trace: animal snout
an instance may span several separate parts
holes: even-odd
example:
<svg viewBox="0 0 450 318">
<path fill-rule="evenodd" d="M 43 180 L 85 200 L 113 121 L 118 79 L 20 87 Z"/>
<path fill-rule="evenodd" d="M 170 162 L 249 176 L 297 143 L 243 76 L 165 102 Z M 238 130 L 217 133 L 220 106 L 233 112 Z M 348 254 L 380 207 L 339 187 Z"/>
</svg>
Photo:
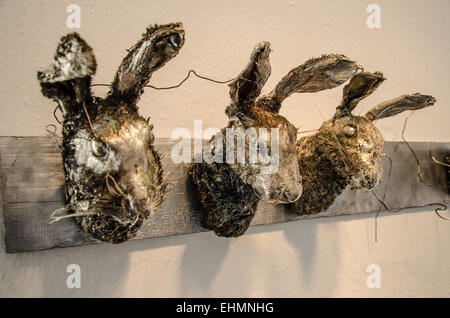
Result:
<svg viewBox="0 0 450 318">
<path fill-rule="evenodd" d="M 375 170 L 373 171 L 367 172 L 363 172 L 360 176 L 352 178 L 351 187 L 354 189 L 361 189 L 369 191 L 376 187 L 380 181 L 381 175 L 381 171 Z"/>
<path fill-rule="evenodd" d="M 379 176 L 376 172 L 375 174 L 367 176 L 365 176 L 365 177 L 362 183 L 363 183 L 362 185 L 365 189 L 370 190 L 377 186 L 379 182 Z"/>
<path fill-rule="evenodd" d="M 271 196 L 269 201 L 271 201 L 275 203 L 284 203 L 282 204 L 292 203 L 296 201 L 301 197 L 303 188 L 301 184 L 298 184 L 294 186 L 289 188 L 285 187 L 281 187 L 280 191 L 273 192 Z"/>
<path fill-rule="evenodd" d="M 292 203 L 296 201 L 301 197 L 302 193 L 302 187 L 299 188 L 301 189 L 294 191 L 290 190 L 281 192 L 283 197 L 282 200 L 285 203 Z"/>
<path fill-rule="evenodd" d="M 127 174 L 124 174 L 120 180 L 117 185 L 122 189 L 121 193 L 125 200 L 128 207 L 129 212 L 136 214 L 142 215 L 146 217 L 150 215 L 152 211 L 151 188 L 149 172 L 148 170 L 140 168 L 134 169 L 129 169 Z"/>
<path fill-rule="evenodd" d="M 133 210 L 135 214 L 139 214 L 145 216 L 143 217 L 148 217 L 151 213 L 152 211 L 151 204 L 150 200 L 146 198 L 142 198 L 136 199 L 132 197 L 128 199 Z"/>
</svg>

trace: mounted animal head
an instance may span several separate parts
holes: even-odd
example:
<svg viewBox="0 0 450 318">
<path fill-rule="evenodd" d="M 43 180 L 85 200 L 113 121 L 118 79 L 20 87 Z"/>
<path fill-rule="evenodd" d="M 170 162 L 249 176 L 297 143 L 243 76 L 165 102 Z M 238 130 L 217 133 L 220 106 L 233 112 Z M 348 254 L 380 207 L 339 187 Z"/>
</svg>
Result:
<svg viewBox="0 0 450 318">
<path fill-rule="evenodd" d="M 213 149 L 217 150 L 217 141 L 222 141 L 222 152 L 226 149 L 227 162 L 198 163 L 193 165 L 191 172 L 192 179 L 197 188 L 200 200 L 206 212 L 201 225 L 215 231 L 218 236 L 239 236 L 245 232 L 256 212 L 258 201 L 262 198 L 275 203 L 293 203 L 302 195 L 302 181 L 299 171 L 296 153 L 297 129 L 285 118 L 279 114 L 282 101 L 294 92 L 316 92 L 338 86 L 347 80 L 360 69 L 359 65 L 342 55 L 333 54 L 310 60 L 289 72 L 268 95 L 259 97 L 262 89 L 270 75 L 271 69 L 269 61 L 270 47 L 268 42 L 261 42 L 254 48 L 248 64 L 235 80 L 229 83 L 231 102 L 226 111 L 229 121 L 228 127 L 212 138 L 205 148 L 214 144 Z M 239 145 L 234 141 L 230 147 L 229 130 L 245 132 L 250 131 Z M 264 153 L 270 153 L 270 160 L 250 161 L 250 152 L 252 148 Z M 232 158 L 240 158 L 244 160 L 230 161 L 228 157 L 229 149 L 234 154 Z M 246 154 L 240 155 L 240 146 Z M 250 134 L 256 130 L 256 135 Z"/>
<path fill-rule="evenodd" d="M 297 152 L 300 171 L 308 185 L 301 199 L 294 204 L 298 213 L 317 213 L 326 209 L 349 183 L 352 189 L 371 190 L 378 184 L 382 176 L 381 153 L 384 142 L 383 136 L 374 124 L 376 120 L 393 116 L 407 110 L 416 110 L 433 105 L 436 101 L 433 96 L 418 94 L 403 95 L 391 100 L 386 101 L 374 107 L 363 116 L 357 116 L 352 113 L 359 101 L 373 93 L 376 89 L 385 79 L 381 72 L 361 72 L 354 75 L 343 90 L 343 97 L 332 119 L 324 122 L 317 133 L 311 136 L 301 138 L 297 144 Z"/>
<path fill-rule="evenodd" d="M 68 203 L 66 210 L 72 213 L 81 229 L 102 240 L 115 243 L 124 241 L 134 236 L 142 224 L 161 204 L 166 185 L 163 181 L 163 174 L 159 156 L 153 147 L 154 137 L 151 125 L 138 114 L 137 103 L 152 74 L 178 53 L 184 43 L 184 31 L 181 23 L 150 26 L 139 42 L 131 48 L 119 67 L 107 96 L 103 99 L 91 96 L 91 77 L 97 68 L 92 48 L 76 33 L 69 34 L 61 39 L 53 62 L 47 70 L 38 73 L 43 95 L 54 100 L 61 106 L 64 118 L 63 129 L 63 162 L 66 179 L 65 190 Z"/>
<path fill-rule="evenodd" d="M 296 201 L 302 195 L 302 183 L 297 164 L 296 151 L 297 129 L 285 118 L 279 114 L 282 101 L 293 93 L 315 92 L 336 87 L 343 83 L 360 68 L 358 64 L 342 55 L 333 54 L 311 59 L 290 71 L 276 86 L 274 90 L 267 95 L 258 98 L 264 85 L 270 76 L 271 69 L 269 59 L 270 49 L 269 42 L 261 42 L 254 48 L 248 65 L 230 85 L 231 104 L 226 108 L 226 113 L 230 119 L 228 127 L 245 129 L 252 128 L 258 129 L 263 128 L 268 130 L 267 144 L 272 144 L 272 140 L 276 139 L 274 143 L 278 149 L 270 149 L 271 155 L 275 155 L 270 163 L 276 162 L 276 169 L 270 173 L 262 173 L 268 164 L 261 162 L 255 165 L 235 166 L 244 181 L 252 186 L 262 196 L 268 201 L 276 203 L 288 203 Z"/>
</svg>

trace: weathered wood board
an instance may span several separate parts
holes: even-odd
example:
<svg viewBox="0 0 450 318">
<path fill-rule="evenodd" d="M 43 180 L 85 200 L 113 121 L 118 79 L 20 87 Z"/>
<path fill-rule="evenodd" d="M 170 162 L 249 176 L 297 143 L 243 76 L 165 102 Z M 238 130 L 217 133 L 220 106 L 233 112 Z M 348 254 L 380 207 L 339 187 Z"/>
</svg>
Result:
<svg viewBox="0 0 450 318">
<path fill-rule="evenodd" d="M 1 197 L 4 215 L 6 251 L 12 253 L 88 244 L 101 243 L 79 230 L 70 218 L 49 225 L 50 213 L 64 205 L 62 188 L 64 180 L 60 155 L 53 138 L 43 137 L 0 137 Z M 419 158 L 426 181 L 432 184 L 430 188 L 417 180 L 417 166 L 413 157 L 405 144 L 400 142 L 386 142 L 383 152 L 391 156 L 393 163 L 392 172 L 385 201 L 390 208 L 421 205 L 434 202 L 449 203 L 450 197 L 447 192 L 446 177 L 446 167 L 433 163 L 428 153 L 430 149 L 440 159 L 450 151 L 450 143 L 414 142 L 410 143 Z M 168 139 L 156 139 L 156 147 L 163 155 L 163 165 L 166 172 L 173 170 L 170 176 L 171 190 L 168 194 L 165 202 L 155 216 L 145 223 L 135 239 L 192 233 L 204 231 L 197 221 L 198 205 L 194 198 L 192 186 L 186 176 L 186 165 L 174 165 L 169 154 L 175 142 Z M 380 203 L 369 193 L 346 189 L 343 193 L 327 211 L 307 218 L 346 215 L 372 212 L 380 210 Z M 260 201 L 257 213 L 251 225 L 260 225 L 298 220 L 304 218 L 287 211 L 283 205 L 275 205 Z M 385 191 L 389 164 L 388 160 L 383 160 L 384 172 L 384 180 L 374 191 L 381 197 Z"/>
</svg>

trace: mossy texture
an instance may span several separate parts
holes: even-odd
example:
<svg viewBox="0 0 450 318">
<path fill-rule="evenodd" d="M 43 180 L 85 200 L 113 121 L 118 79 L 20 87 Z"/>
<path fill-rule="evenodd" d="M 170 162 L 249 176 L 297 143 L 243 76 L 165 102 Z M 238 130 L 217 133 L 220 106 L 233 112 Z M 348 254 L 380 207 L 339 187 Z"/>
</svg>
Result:
<svg viewBox="0 0 450 318">
<path fill-rule="evenodd" d="M 344 88 L 342 101 L 337 108 L 333 118 L 323 123 L 318 132 L 311 136 L 301 138 L 297 143 L 297 151 L 298 163 L 303 182 L 303 193 L 299 200 L 289 206 L 291 210 L 301 215 L 316 214 L 327 210 L 333 203 L 338 195 L 349 185 L 352 189 L 372 190 L 380 181 L 382 176 L 381 154 L 384 141 L 383 136 L 374 124 L 375 120 L 396 115 L 407 110 L 416 110 L 433 105 L 435 101 L 434 97 L 417 93 L 401 96 L 382 103 L 374 107 L 363 116 L 357 116 L 352 114 L 359 101 L 373 93 L 376 89 L 385 79 L 381 72 L 361 72 L 354 75 Z"/>
</svg>

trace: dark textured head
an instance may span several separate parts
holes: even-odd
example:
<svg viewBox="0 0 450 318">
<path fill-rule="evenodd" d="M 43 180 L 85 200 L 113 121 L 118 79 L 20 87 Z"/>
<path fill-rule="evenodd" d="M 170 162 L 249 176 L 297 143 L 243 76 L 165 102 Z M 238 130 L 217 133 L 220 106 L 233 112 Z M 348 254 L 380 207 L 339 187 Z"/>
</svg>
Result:
<svg viewBox="0 0 450 318">
<path fill-rule="evenodd" d="M 375 120 L 396 115 L 406 110 L 414 110 L 433 105 L 436 100 L 431 96 L 418 94 L 404 95 L 376 106 L 363 116 L 356 116 L 352 114 L 359 101 L 372 93 L 385 79 L 381 72 L 369 73 L 368 71 L 355 74 L 343 90 L 343 98 L 333 118 L 323 124 L 314 138 L 318 145 L 318 152 L 333 158 L 334 169 L 340 176 L 349 178 L 350 185 L 354 189 L 370 190 L 378 184 L 382 176 L 381 153 L 384 141 L 383 136 L 373 123 Z"/>
<path fill-rule="evenodd" d="M 154 137 L 151 125 L 138 114 L 137 103 L 152 74 L 178 53 L 184 42 L 184 31 L 180 23 L 149 27 L 139 42 L 131 48 L 119 67 L 107 97 L 103 99 L 92 97 L 90 93 L 90 78 L 95 72 L 95 60 L 92 50 L 78 34 L 74 33 L 62 38 L 53 63 L 46 71 L 38 73 L 44 95 L 57 101 L 62 108 L 64 116 L 63 137 L 63 160 L 66 179 L 65 187 L 68 206 L 83 230 L 102 240 L 117 243 L 134 236 L 144 220 L 154 213 L 161 203 L 166 186 L 163 181 L 163 173 L 159 157 L 153 146 Z"/>
</svg>

